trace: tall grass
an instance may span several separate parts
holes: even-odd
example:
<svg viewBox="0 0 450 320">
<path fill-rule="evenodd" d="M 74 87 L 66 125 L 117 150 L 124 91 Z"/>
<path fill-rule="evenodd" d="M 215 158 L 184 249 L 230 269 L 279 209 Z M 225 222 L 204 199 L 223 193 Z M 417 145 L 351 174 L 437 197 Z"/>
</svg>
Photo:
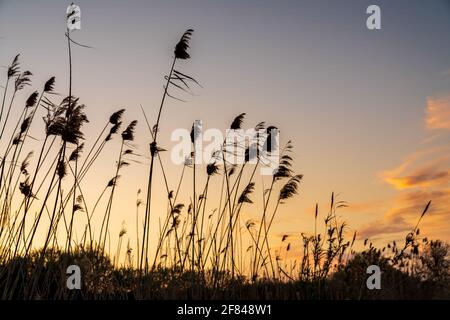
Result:
<svg viewBox="0 0 450 320">
<path fill-rule="evenodd" d="M 243 164 L 233 164 L 229 159 L 237 154 L 236 145 L 225 139 L 212 154 L 212 161 L 204 165 L 197 163 L 196 143 L 199 138 L 194 125 L 191 134 L 192 153 L 186 160 L 175 180 L 170 181 L 161 153 L 166 150 L 157 143 L 162 126 L 163 111 L 167 106 L 167 97 L 178 101 L 177 91 L 191 92 L 191 84 L 200 85 L 194 78 L 176 69 L 178 61 L 190 59 L 189 48 L 193 30 L 189 28 L 176 44 L 154 125 L 150 125 L 147 113 L 142 112 L 150 133 L 149 146 L 150 157 L 146 195 L 138 190 L 135 212 L 135 234 L 131 240 L 124 226 L 120 231 L 115 254 L 107 249 L 107 240 L 111 238 L 110 222 L 115 210 L 117 191 L 124 176 L 121 171 L 132 162 L 137 153 L 132 143 L 135 138 L 137 120 L 132 121 L 120 132 L 125 109 L 118 110 L 109 117 L 93 141 L 85 141 L 84 126 L 88 121 L 86 107 L 79 98 L 72 95 L 72 63 L 71 40 L 67 33 L 69 56 L 69 94 L 57 103 L 54 98 L 55 77 L 51 77 L 40 90 L 32 93 L 21 108 L 17 106 L 16 97 L 25 86 L 31 85 L 31 72 L 20 70 L 19 54 L 13 59 L 7 70 L 0 114 L 1 159 L 0 172 L 0 293 L 4 299 L 20 298 L 74 298 L 73 293 L 67 292 L 59 275 L 64 274 L 63 265 L 80 263 L 86 273 L 84 285 L 89 297 L 127 297 L 130 292 L 136 297 L 155 297 L 151 291 L 178 297 L 205 295 L 212 297 L 228 296 L 237 297 L 244 291 L 252 298 L 261 286 L 274 292 L 281 288 L 298 299 L 295 283 L 303 283 L 309 286 L 316 297 L 323 297 L 330 293 L 323 286 L 347 268 L 353 268 L 357 261 L 376 260 L 414 279 L 426 268 L 430 279 L 445 277 L 445 273 L 430 262 L 430 255 L 444 252 L 445 244 L 419 238 L 419 223 L 430 208 L 431 202 L 424 209 L 415 227 L 407 236 L 403 248 L 394 243 L 379 251 L 370 244 L 362 253 L 355 252 L 356 232 L 349 234 L 347 224 L 339 219 L 337 212 L 348 205 L 332 193 L 329 209 L 323 217 L 323 232 L 319 223 L 322 217 L 317 204 L 314 214 L 314 234 L 284 235 L 278 240 L 272 231 L 282 206 L 300 193 L 304 176 L 293 171 L 292 141 L 286 142 L 272 176 L 259 182 L 258 169 L 268 164 L 266 157 L 279 147 L 272 144 L 272 136 L 277 128 L 260 121 L 254 128 L 258 131 L 265 130 L 265 135 L 256 137 L 245 146 Z M 111 170 L 112 174 L 93 203 L 88 202 L 82 182 L 101 161 L 103 151 L 116 136 L 120 141 L 116 164 Z M 157 187 L 166 195 L 159 203 L 166 202 L 166 212 L 158 223 L 153 217 L 152 197 Z M 241 113 L 232 120 L 229 128 L 235 130 L 243 129 L 246 113 Z M 294 241 L 301 243 L 302 254 L 291 252 Z M 150 231 L 159 228 L 154 247 L 150 241 Z M 93 225 L 94 213 L 102 212 L 100 226 Z M 268 152 L 252 154 L 250 150 L 254 146 L 262 147 Z M 38 132 L 35 128 L 41 118 L 44 122 L 44 132 Z M 29 150 L 30 132 L 33 132 L 35 150 Z M 154 181 L 157 165 L 162 175 L 162 181 Z M 11 115 L 16 106 L 20 117 L 13 122 Z M 245 210 L 257 211 L 257 218 L 249 218 Z M 75 234 L 76 225 L 84 230 L 80 238 Z M 122 247 L 128 239 L 125 253 Z"/>
</svg>

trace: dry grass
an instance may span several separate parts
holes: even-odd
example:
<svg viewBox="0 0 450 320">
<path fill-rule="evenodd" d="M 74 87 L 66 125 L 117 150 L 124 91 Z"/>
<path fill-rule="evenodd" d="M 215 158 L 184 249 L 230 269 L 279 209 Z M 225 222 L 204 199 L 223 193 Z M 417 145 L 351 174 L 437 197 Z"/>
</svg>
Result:
<svg viewBox="0 0 450 320">
<path fill-rule="evenodd" d="M 281 153 L 281 158 L 267 188 L 261 187 L 262 205 L 259 221 L 243 220 L 242 209 L 254 205 L 257 190 L 256 171 L 267 162 L 261 154 L 257 155 L 256 164 L 250 165 L 250 145 L 266 146 L 270 153 L 275 146 L 270 144 L 273 127 L 261 122 L 254 127 L 258 130 L 265 129 L 268 136 L 255 138 L 245 150 L 245 163 L 237 165 L 228 162 L 226 155 L 235 152 L 225 139 L 220 148 L 213 153 L 215 161 L 205 166 L 195 164 L 195 143 L 198 138 L 194 128 L 191 134 L 192 151 L 173 190 L 160 154 L 164 149 L 158 145 L 158 135 L 163 122 L 163 112 L 167 98 L 181 100 L 176 96 L 181 90 L 189 94 L 191 85 L 200 86 L 196 79 L 176 69 L 178 60 L 190 59 L 188 51 L 193 30 L 188 29 L 175 47 L 173 61 L 169 70 L 155 124 L 151 126 L 144 111 L 144 118 L 151 135 L 148 183 L 144 201 L 140 190 L 136 204 L 136 248 L 131 248 L 129 240 L 124 255 L 122 251 L 127 230 L 121 229 L 115 256 L 106 251 L 111 215 L 114 209 L 114 199 L 123 168 L 131 164 L 137 153 L 133 145 L 137 121 L 133 121 L 121 131 L 124 110 L 119 110 L 110 116 L 86 154 L 83 127 L 88 120 L 79 98 L 72 96 L 71 71 L 69 94 L 58 104 L 53 99 L 55 78 L 51 78 L 27 99 L 17 123 L 11 123 L 10 111 L 17 107 L 14 100 L 25 86 L 31 85 L 31 71 L 20 71 L 19 55 L 15 57 L 8 68 L 0 115 L 1 141 L 3 146 L 0 167 L 0 292 L 2 299 L 159 299 L 176 298 L 213 299 L 217 298 L 258 299 L 298 299 L 427 298 L 449 298 L 449 273 L 448 244 L 419 238 L 419 224 L 429 208 L 429 202 L 402 248 L 393 243 L 380 250 L 370 245 L 361 253 L 353 251 L 356 234 L 348 236 L 346 223 L 339 221 L 336 211 L 347 205 L 332 195 L 329 209 L 324 218 L 323 232 L 318 222 L 321 216 L 316 206 L 314 235 L 283 236 L 277 251 L 270 244 L 270 233 L 280 206 L 298 194 L 304 176 L 293 172 L 292 142 L 287 142 Z M 121 139 L 116 166 L 110 170 L 113 174 L 93 204 L 87 203 L 81 183 L 90 172 L 105 148 L 114 139 Z M 150 247 L 150 226 L 156 223 L 152 217 L 152 195 L 157 187 L 166 191 L 167 213 L 159 225 L 159 233 L 154 250 Z M 366 269 L 369 264 L 382 265 L 386 274 L 385 289 L 379 292 L 365 290 Z M 82 268 L 83 283 L 81 292 L 66 290 L 66 266 L 76 264 Z M 33 132 L 33 136 L 43 138 L 36 159 L 33 152 L 24 154 L 32 125 L 44 118 L 45 132 Z M 293 241 L 302 242 L 303 254 L 292 262 L 286 258 Z M 231 122 L 230 129 L 241 129 L 246 116 L 243 112 Z M 76 240 L 73 230 L 75 225 L 85 225 L 82 237 Z M 94 214 L 102 214 L 102 224 L 95 229 L 92 224 Z M 221 194 L 219 203 L 212 203 L 208 195 L 219 190 Z M 72 71 L 70 34 L 67 34 L 70 66 Z M 163 181 L 154 182 L 156 169 L 162 173 Z M 179 202 L 180 194 L 190 195 L 190 202 Z M 37 232 L 45 234 L 43 243 L 36 240 Z M 183 188 L 185 179 L 192 179 L 189 189 Z M 106 197 L 107 204 L 102 213 L 101 200 Z M 140 207 L 146 207 L 142 215 Z"/>
</svg>

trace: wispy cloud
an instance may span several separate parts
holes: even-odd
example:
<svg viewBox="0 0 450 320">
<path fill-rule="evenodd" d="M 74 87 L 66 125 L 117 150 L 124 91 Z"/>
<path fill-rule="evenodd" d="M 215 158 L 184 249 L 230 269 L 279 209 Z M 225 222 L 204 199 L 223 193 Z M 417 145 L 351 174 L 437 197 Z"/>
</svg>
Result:
<svg viewBox="0 0 450 320">
<path fill-rule="evenodd" d="M 382 235 L 388 235 L 400 233 L 411 229 L 411 224 L 407 223 L 402 217 L 398 216 L 388 219 L 384 218 L 372 222 L 364 226 L 358 230 L 358 238 L 361 239 L 371 238 Z"/>
<path fill-rule="evenodd" d="M 399 234 L 404 236 L 413 229 L 419 218 L 425 206 L 429 200 L 432 200 L 432 204 L 426 216 L 421 222 L 420 228 L 425 231 L 424 233 L 429 236 L 436 237 L 446 240 L 450 240 L 450 235 L 448 231 L 448 221 L 450 221 L 450 189 L 438 190 L 432 190 L 420 189 L 418 190 L 403 192 L 395 197 L 392 207 L 382 218 L 365 225 L 359 231 L 359 238 L 372 238 L 378 236 L 393 236 Z"/>
<path fill-rule="evenodd" d="M 450 96 L 442 98 L 438 98 L 428 97 L 427 102 L 426 117 L 425 121 L 427 128 L 434 129 L 450 129 Z"/>
<path fill-rule="evenodd" d="M 450 189 L 446 189 L 430 190 L 425 188 L 402 193 L 395 198 L 395 206 L 386 214 L 386 218 L 401 216 L 408 219 L 413 219 L 418 218 L 423 208 L 429 200 L 432 200 L 432 205 L 429 210 L 428 219 L 432 216 L 434 217 L 439 216 L 448 216 L 450 220 L 450 208 L 448 204 L 450 203 Z"/>
<path fill-rule="evenodd" d="M 397 189 L 404 189 L 418 187 L 426 187 L 433 186 L 441 184 L 445 184 L 450 181 L 450 170 L 440 170 L 431 166 L 426 166 L 417 169 L 416 171 L 409 175 L 397 177 L 386 177 L 384 180 L 392 185 Z"/>
<path fill-rule="evenodd" d="M 392 204 L 383 217 L 367 224 L 360 229 L 360 238 L 365 238 L 397 236 L 401 233 L 407 234 L 415 225 L 425 205 L 431 200 L 432 204 L 425 219 L 421 223 L 421 227 L 426 230 L 427 235 L 448 240 L 450 239 L 449 225 L 450 217 L 450 147 L 447 141 L 440 141 L 434 138 L 429 140 L 427 145 L 434 143 L 433 147 L 424 148 L 422 143 L 422 150 L 415 151 L 405 158 L 403 162 L 395 168 L 383 171 L 380 175 L 383 180 L 399 192 L 392 198 Z M 443 98 L 428 97 L 426 108 L 426 115 L 424 121 L 426 128 L 434 130 L 444 130 L 443 135 L 450 129 L 450 96 Z"/>
<path fill-rule="evenodd" d="M 444 147 L 434 148 L 418 152 L 410 156 L 400 165 L 398 167 L 391 170 L 384 171 L 381 175 L 384 181 L 390 184 L 397 190 L 419 187 L 432 187 L 446 184 L 450 182 L 450 157 L 446 154 L 449 150 L 446 146 Z"/>
</svg>

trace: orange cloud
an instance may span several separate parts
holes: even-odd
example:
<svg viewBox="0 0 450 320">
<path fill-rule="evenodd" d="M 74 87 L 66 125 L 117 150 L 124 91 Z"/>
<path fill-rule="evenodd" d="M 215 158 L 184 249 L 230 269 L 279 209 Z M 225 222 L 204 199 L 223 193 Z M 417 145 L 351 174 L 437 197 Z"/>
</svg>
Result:
<svg viewBox="0 0 450 320">
<path fill-rule="evenodd" d="M 421 214 L 424 207 L 428 201 L 432 201 L 431 207 L 424 220 L 420 223 L 425 228 L 427 235 L 431 235 L 446 240 L 450 238 L 449 228 L 450 214 L 450 158 L 447 154 L 449 149 L 445 148 L 436 148 L 419 152 L 410 156 L 405 162 L 393 170 L 384 172 L 382 176 L 384 180 L 396 189 L 401 191 L 394 199 L 391 209 L 387 211 L 382 219 L 365 226 L 361 233 L 361 237 L 369 237 L 379 235 L 394 234 L 400 232 L 408 233 L 413 228 Z"/>
<path fill-rule="evenodd" d="M 430 96 L 427 100 L 426 118 L 425 121 L 427 128 L 434 129 L 450 129 L 450 97 L 442 98 L 437 99 Z"/>
<path fill-rule="evenodd" d="M 383 218 L 372 222 L 362 227 L 359 231 L 359 238 L 370 238 L 380 236 L 394 235 L 400 233 L 404 236 L 414 228 L 427 202 L 431 199 L 432 203 L 429 210 L 421 221 L 419 228 L 425 236 L 430 236 L 446 240 L 450 240 L 449 226 L 450 216 L 450 189 L 438 190 L 430 190 L 422 189 L 420 190 L 412 190 L 407 192 L 403 192 L 395 198 L 392 208 L 385 214 Z"/>
<path fill-rule="evenodd" d="M 393 202 L 389 210 L 387 210 L 383 217 L 364 226 L 360 230 L 360 238 L 368 238 L 380 236 L 400 236 L 401 232 L 403 237 L 414 228 L 426 204 L 431 200 L 432 204 L 419 227 L 424 235 L 450 241 L 450 149 L 447 141 L 438 141 L 435 136 L 426 143 L 435 142 L 435 146 L 422 150 L 417 151 L 408 156 L 400 165 L 395 168 L 381 173 L 381 178 L 400 192 L 393 198 Z M 450 96 L 446 98 L 428 98 L 426 109 L 425 125 L 428 129 L 450 129 Z"/>
<path fill-rule="evenodd" d="M 402 177 L 386 177 L 385 181 L 391 184 L 397 189 L 403 189 L 415 187 L 426 187 L 433 186 L 439 184 L 444 184 L 450 180 L 450 171 L 440 171 L 429 167 L 427 168 L 422 168 L 418 171 L 411 175 Z"/>
<path fill-rule="evenodd" d="M 386 171 L 381 174 L 383 180 L 391 185 L 397 190 L 419 187 L 432 187 L 446 184 L 450 182 L 450 157 L 444 153 L 448 153 L 448 148 L 436 148 L 426 151 L 422 151 L 409 157 L 403 164 L 392 170 Z"/>
<path fill-rule="evenodd" d="M 412 224 L 407 223 L 402 217 L 398 216 L 396 217 L 391 217 L 387 219 L 385 218 L 378 220 L 366 225 L 359 229 L 357 234 L 359 239 L 368 239 L 384 235 L 384 236 L 404 232 L 413 228 Z"/>
<path fill-rule="evenodd" d="M 450 209 L 449 205 L 450 195 L 450 190 L 446 189 L 440 190 L 434 190 L 420 189 L 402 193 L 397 196 L 394 202 L 395 204 L 393 208 L 387 212 L 386 216 L 387 220 L 393 217 L 400 216 L 413 220 L 418 219 L 428 201 L 432 200 L 432 204 L 426 216 L 448 215 L 450 219 Z"/>
</svg>

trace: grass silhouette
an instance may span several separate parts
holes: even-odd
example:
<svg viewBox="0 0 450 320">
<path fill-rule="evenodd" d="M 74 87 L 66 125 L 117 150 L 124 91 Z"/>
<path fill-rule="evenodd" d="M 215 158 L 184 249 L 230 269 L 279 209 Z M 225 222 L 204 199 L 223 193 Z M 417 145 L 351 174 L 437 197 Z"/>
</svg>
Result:
<svg viewBox="0 0 450 320">
<path fill-rule="evenodd" d="M 206 299 L 341 299 L 450 298 L 449 246 L 439 240 L 433 241 L 420 237 L 419 224 L 431 206 L 431 200 L 425 207 L 415 227 L 406 237 L 404 244 L 390 243 L 379 250 L 366 240 L 362 252 L 354 251 L 356 234 L 348 235 L 346 223 L 338 218 L 337 211 L 348 205 L 333 194 L 322 227 L 318 222 L 321 216 L 317 205 L 314 216 L 314 235 L 301 234 L 297 239 L 287 235 L 283 236 L 279 248 L 275 249 L 270 242 L 271 230 L 280 206 L 298 193 L 304 176 L 293 171 L 292 142 L 287 141 L 267 189 L 262 188 L 262 208 L 259 221 L 243 220 L 242 209 L 253 205 L 256 191 L 255 172 L 268 161 L 258 152 L 254 166 L 250 165 L 252 146 L 265 146 L 269 153 L 276 147 L 271 144 L 271 133 L 277 128 L 260 121 L 254 129 L 267 131 L 266 137 L 257 137 L 244 150 L 245 162 L 238 165 L 229 162 L 226 155 L 235 153 L 234 146 L 225 139 L 213 154 L 214 161 L 204 166 L 197 165 L 195 160 L 198 135 L 194 125 L 191 134 L 192 153 L 186 160 L 175 189 L 171 189 L 158 140 L 166 98 L 180 100 L 176 95 L 177 90 L 189 93 L 191 85 L 201 85 L 194 78 L 176 69 L 178 60 L 190 59 L 188 48 L 194 30 L 188 29 L 176 45 L 155 123 L 152 127 L 143 108 L 143 116 L 150 132 L 150 161 L 146 194 L 138 190 L 136 204 L 136 249 L 128 242 L 125 254 L 121 254 L 126 228 L 120 230 L 117 248 L 113 256 L 107 248 L 110 221 L 122 168 L 131 164 L 137 153 L 132 143 L 135 137 L 136 119 L 121 131 L 124 108 L 112 114 L 86 154 L 83 126 L 88 120 L 85 109 L 79 98 L 72 96 L 72 63 L 70 34 L 67 32 L 70 70 L 69 93 L 59 104 L 53 100 L 55 77 L 50 78 L 41 90 L 33 92 L 27 100 L 17 123 L 11 123 L 10 114 L 17 96 L 25 86 L 31 85 L 31 72 L 20 70 L 19 54 L 14 58 L 7 70 L 0 117 L 2 151 L 0 166 L 0 291 L 2 299 Z M 112 178 L 108 181 L 93 204 L 87 203 L 81 183 L 91 170 L 108 144 L 113 139 L 121 139 Z M 153 256 L 151 255 L 150 232 L 152 221 L 152 197 L 156 186 L 161 187 L 166 194 L 167 211 L 160 225 Z M 33 164 L 34 152 L 24 153 L 24 147 L 30 136 L 29 131 L 42 113 L 45 127 L 37 159 Z M 383 269 L 383 290 L 368 290 L 365 284 L 367 267 L 375 264 Z M 74 263 L 82 269 L 82 290 L 71 291 L 66 288 L 66 267 Z M 302 253 L 293 261 L 287 259 L 293 240 L 302 243 Z M 104 196 L 107 200 L 97 235 L 92 222 L 94 214 L 98 214 Z M 228 128 L 236 130 L 242 128 L 246 114 L 242 113 L 235 117 Z M 215 210 L 210 211 L 212 188 L 221 190 L 219 203 L 214 203 Z M 74 224 L 84 224 L 84 232 L 80 240 L 74 237 Z M 182 183 L 191 177 L 184 172 L 192 168 L 192 175 L 187 191 Z M 160 170 L 164 181 L 155 184 L 155 170 Z M 179 203 L 180 194 L 190 195 L 190 203 Z M 41 243 L 35 239 L 39 231 L 46 235 Z M 13 132 L 9 138 L 3 135 L 10 126 Z M 140 207 L 146 207 L 142 218 Z"/>
</svg>

